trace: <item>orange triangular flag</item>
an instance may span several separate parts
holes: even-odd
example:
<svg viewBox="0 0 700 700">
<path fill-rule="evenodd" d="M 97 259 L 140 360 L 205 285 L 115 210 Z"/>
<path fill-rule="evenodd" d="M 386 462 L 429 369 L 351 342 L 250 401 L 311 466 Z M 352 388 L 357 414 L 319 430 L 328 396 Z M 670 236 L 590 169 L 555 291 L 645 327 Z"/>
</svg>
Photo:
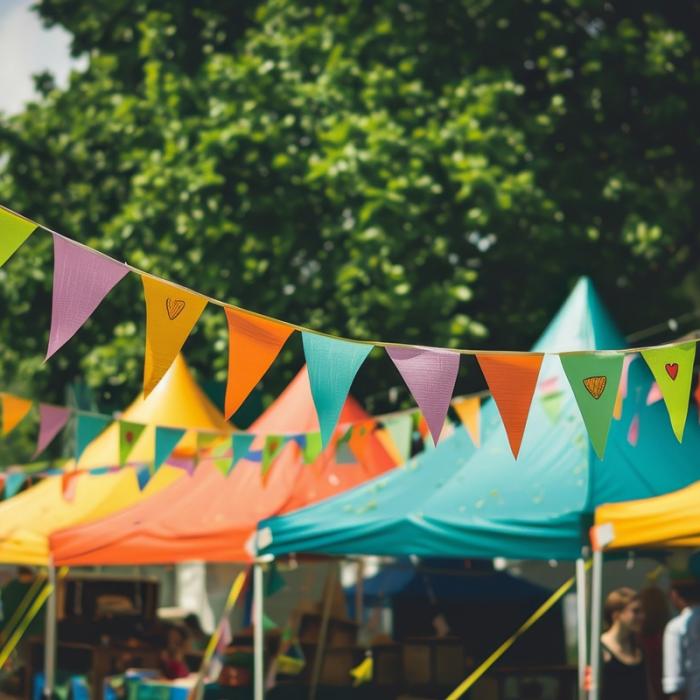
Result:
<svg viewBox="0 0 700 700">
<path fill-rule="evenodd" d="M 178 354 L 197 320 L 206 306 L 208 300 L 201 295 L 152 277 L 142 276 L 146 308 L 146 345 L 144 369 L 144 395 L 147 396 L 155 387 L 166 372 Z"/>
<path fill-rule="evenodd" d="M 455 400 L 452 405 L 460 420 L 465 427 L 473 442 L 476 447 L 480 447 L 480 398 L 477 396 Z"/>
<path fill-rule="evenodd" d="M 2 431 L 5 436 L 12 431 L 26 416 L 32 407 L 33 403 L 31 400 L 25 399 L 12 395 L 3 393 L 0 396 L 2 403 Z"/>
<path fill-rule="evenodd" d="M 228 419 L 237 411 L 253 389 L 262 378 L 293 331 L 292 327 L 267 318 L 256 316 L 237 309 L 225 307 L 229 332 L 229 352 L 228 375 L 225 403 L 225 414 Z"/>
<path fill-rule="evenodd" d="M 507 434 L 512 453 L 517 459 L 543 357 L 540 353 L 516 355 L 502 354 L 477 354 L 477 359 L 499 411 Z"/>
</svg>

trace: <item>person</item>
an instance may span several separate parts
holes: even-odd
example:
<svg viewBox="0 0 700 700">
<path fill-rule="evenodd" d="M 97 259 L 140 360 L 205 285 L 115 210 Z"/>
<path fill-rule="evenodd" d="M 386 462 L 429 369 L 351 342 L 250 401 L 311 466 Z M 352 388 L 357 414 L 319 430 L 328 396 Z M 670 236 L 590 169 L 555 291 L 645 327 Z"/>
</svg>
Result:
<svg viewBox="0 0 700 700">
<path fill-rule="evenodd" d="M 649 585 L 640 591 L 640 599 L 644 613 L 644 620 L 640 636 L 640 642 L 647 670 L 650 700 L 664 700 L 664 694 L 662 688 L 662 655 L 664 630 L 669 619 L 668 599 L 665 591 L 656 585 Z"/>
<path fill-rule="evenodd" d="M 188 631 L 191 648 L 195 651 L 199 651 L 203 652 L 206 648 L 209 641 L 209 636 L 203 631 L 198 615 L 191 613 L 184 618 L 183 622 Z"/>
<path fill-rule="evenodd" d="M 638 593 L 630 588 L 621 588 L 611 592 L 606 599 L 604 611 L 607 629 L 601 637 L 603 665 L 602 669 L 601 700 L 648 700 L 647 673 L 641 648 L 637 642 L 644 620 L 644 613 Z"/>
<path fill-rule="evenodd" d="M 672 573 L 672 580 L 670 596 L 673 605 L 680 613 L 666 625 L 663 641 L 663 690 L 671 700 L 700 700 L 700 581 L 687 573 L 676 574 Z"/>
<path fill-rule="evenodd" d="M 187 677 L 190 672 L 185 660 L 185 654 L 188 635 L 185 629 L 176 625 L 172 625 L 167 629 L 166 636 L 166 648 L 162 654 L 160 660 L 161 670 L 165 678 L 172 680 Z"/>
</svg>

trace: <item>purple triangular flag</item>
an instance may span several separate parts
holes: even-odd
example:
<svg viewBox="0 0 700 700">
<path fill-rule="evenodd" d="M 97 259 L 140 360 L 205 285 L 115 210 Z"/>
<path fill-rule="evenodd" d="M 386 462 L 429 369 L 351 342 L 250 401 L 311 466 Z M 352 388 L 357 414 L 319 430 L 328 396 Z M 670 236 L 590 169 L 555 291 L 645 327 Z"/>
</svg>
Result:
<svg viewBox="0 0 700 700">
<path fill-rule="evenodd" d="M 435 444 L 438 442 L 450 404 L 459 368 L 460 357 L 458 353 L 446 350 L 420 347 L 387 346 L 386 351 L 394 363 L 421 410 L 426 420 Z"/>
<path fill-rule="evenodd" d="M 127 266 L 79 245 L 54 233 L 54 271 L 51 327 L 46 360 L 50 357 L 77 332 L 109 292 L 130 270 Z"/>
<path fill-rule="evenodd" d="M 40 425 L 36 451 L 35 450 L 34 457 L 38 456 L 47 447 L 60 431 L 65 426 L 71 415 L 71 410 L 68 408 L 55 406 L 47 404 L 40 404 L 39 408 L 40 416 Z"/>
</svg>

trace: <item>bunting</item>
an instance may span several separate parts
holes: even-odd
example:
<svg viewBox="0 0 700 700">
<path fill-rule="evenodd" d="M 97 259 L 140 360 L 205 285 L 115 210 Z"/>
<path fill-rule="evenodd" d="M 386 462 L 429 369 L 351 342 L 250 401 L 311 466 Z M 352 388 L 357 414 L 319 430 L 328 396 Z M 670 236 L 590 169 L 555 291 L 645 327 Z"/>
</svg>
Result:
<svg viewBox="0 0 700 700">
<path fill-rule="evenodd" d="M 628 381 L 630 364 L 637 358 L 637 354 L 625 354 L 623 360 L 623 364 L 619 387 L 613 412 L 613 416 L 616 420 L 620 420 L 622 416 L 622 411 L 624 399 L 626 399 L 628 390 Z"/>
<path fill-rule="evenodd" d="M 237 309 L 227 307 L 225 310 L 229 334 L 228 380 L 226 389 L 225 408 L 225 415 L 227 419 L 235 413 L 262 378 L 278 355 L 294 328 L 269 319 L 246 313 Z"/>
<path fill-rule="evenodd" d="M 139 489 L 142 493 L 146 487 L 152 477 L 153 474 L 149 466 L 144 466 L 136 469 L 136 476 Z"/>
<path fill-rule="evenodd" d="M 4 265 L 14 253 L 25 241 L 37 227 L 37 225 L 0 207 L 0 268 Z"/>
<path fill-rule="evenodd" d="M 70 418 L 71 414 L 71 409 L 42 403 L 39 405 L 40 421 L 40 426 L 36 449 L 33 456 L 34 459 L 47 447 L 64 427 Z"/>
<path fill-rule="evenodd" d="M 404 464 L 410 457 L 413 428 L 413 421 L 411 415 L 404 415 L 383 421 L 384 426 L 391 437 L 400 458 L 399 464 Z"/>
<path fill-rule="evenodd" d="M 438 443 L 449 407 L 459 368 L 459 353 L 433 348 L 387 346 L 386 351 L 398 370 L 422 412 L 429 427 L 434 444 Z"/>
<path fill-rule="evenodd" d="M 232 437 L 232 443 L 233 455 L 231 465 L 231 469 L 233 469 L 238 461 L 248 458 L 255 436 L 248 433 L 234 433 Z"/>
<path fill-rule="evenodd" d="M 477 360 L 484 375 L 503 422 L 513 456 L 517 458 L 520 448 L 543 357 L 541 353 L 532 353 L 524 355 L 513 355 L 512 354 L 477 354 Z"/>
<path fill-rule="evenodd" d="M 2 405 L 2 429 L 3 435 L 7 435 L 27 416 L 33 405 L 31 400 L 18 397 L 11 394 L 3 393 L 0 396 L 0 401 Z"/>
<path fill-rule="evenodd" d="M 457 415 L 467 431 L 472 441 L 477 448 L 480 446 L 480 409 L 481 401 L 479 396 L 473 396 L 454 401 L 452 405 Z"/>
<path fill-rule="evenodd" d="M 127 421 L 119 421 L 119 451 L 120 465 L 125 465 L 131 452 L 145 429 L 145 425 Z"/>
<path fill-rule="evenodd" d="M 322 445 L 326 446 L 330 442 L 353 381 L 359 369 L 372 349 L 373 345 L 340 340 L 303 331 L 302 338 L 313 399 L 319 421 Z"/>
<path fill-rule="evenodd" d="M 693 374 L 693 369 L 696 347 L 695 341 L 679 345 L 643 350 L 641 353 L 652 372 L 662 394 L 667 408 L 673 430 L 677 440 L 681 443 L 689 406 L 689 397 Z"/>
<path fill-rule="evenodd" d="M 177 445 L 185 434 L 186 430 L 178 428 L 160 427 L 156 427 L 155 436 L 155 444 L 154 471 L 157 471 L 160 466 L 169 458 Z"/>
<path fill-rule="evenodd" d="M 207 304 L 207 298 L 185 289 L 148 276 L 142 276 L 146 309 L 146 344 L 144 370 L 144 395 L 148 396 L 165 374 L 184 344 L 191 331 Z"/>
<path fill-rule="evenodd" d="M 17 494 L 23 486 L 28 476 L 20 472 L 7 472 L 5 475 L 5 498 L 8 499 Z"/>
<path fill-rule="evenodd" d="M 323 450 L 323 446 L 320 433 L 307 433 L 304 445 L 302 448 L 303 460 L 305 464 L 313 464 L 319 456 Z"/>
<path fill-rule="evenodd" d="M 594 449 L 599 459 L 603 459 L 609 431 L 613 416 L 613 412 L 618 394 L 618 388 L 623 367 L 623 356 L 619 354 L 605 354 L 581 353 L 560 356 L 562 366 L 570 384 Z"/>
<path fill-rule="evenodd" d="M 101 416 L 86 414 L 78 414 L 76 419 L 75 440 L 75 458 L 77 463 L 86 448 L 107 426 L 112 421 L 108 418 Z"/>
<path fill-rule="evenodd" d="M 53 233 L 54 267 L 51 326 L 46 356 L 47 360 L 76 333 L 93 313 L 105 297 L 129 271 L 127 266 L 87 248 L 78 245 Z"/>
<path fill-rule="evenodd" d="M 274 435 L 270 435 L 266 437 L 262 454 L 262 458 L 261 475 L 264 482 L 274 461 L 279 455 L 287 442 L 284 436 Z"/>
<path fill-rule="evenodd" d="M 79 477 L 82 472 L 75 470 L 77 471 L 64 472 L 61 477 L 62 495 L 64 500 L 68 502 L 73 502 L 75 499 Z"/>
</svg>

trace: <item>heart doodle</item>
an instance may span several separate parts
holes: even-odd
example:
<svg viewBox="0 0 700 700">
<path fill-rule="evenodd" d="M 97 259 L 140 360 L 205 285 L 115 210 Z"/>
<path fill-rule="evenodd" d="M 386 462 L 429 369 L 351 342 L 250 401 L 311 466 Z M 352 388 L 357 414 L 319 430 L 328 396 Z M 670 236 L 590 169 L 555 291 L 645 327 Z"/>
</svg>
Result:
<svg viewBox="0 0 700 700">
<path fill-rule="evenodd" d="M 166 309 L 168 316 L 170 320 L 174 320 L 178 317 L 185 307 L 185 301 L 181 299 L 176 299 L 166 298 Z"/>
<path fill-rule="evenodd" d="M 679 367 L 678 363 L 665 363 L 665 369 L 669 377 L 674 381 L 676 380 L 678 373 Z"/>
</svg>

